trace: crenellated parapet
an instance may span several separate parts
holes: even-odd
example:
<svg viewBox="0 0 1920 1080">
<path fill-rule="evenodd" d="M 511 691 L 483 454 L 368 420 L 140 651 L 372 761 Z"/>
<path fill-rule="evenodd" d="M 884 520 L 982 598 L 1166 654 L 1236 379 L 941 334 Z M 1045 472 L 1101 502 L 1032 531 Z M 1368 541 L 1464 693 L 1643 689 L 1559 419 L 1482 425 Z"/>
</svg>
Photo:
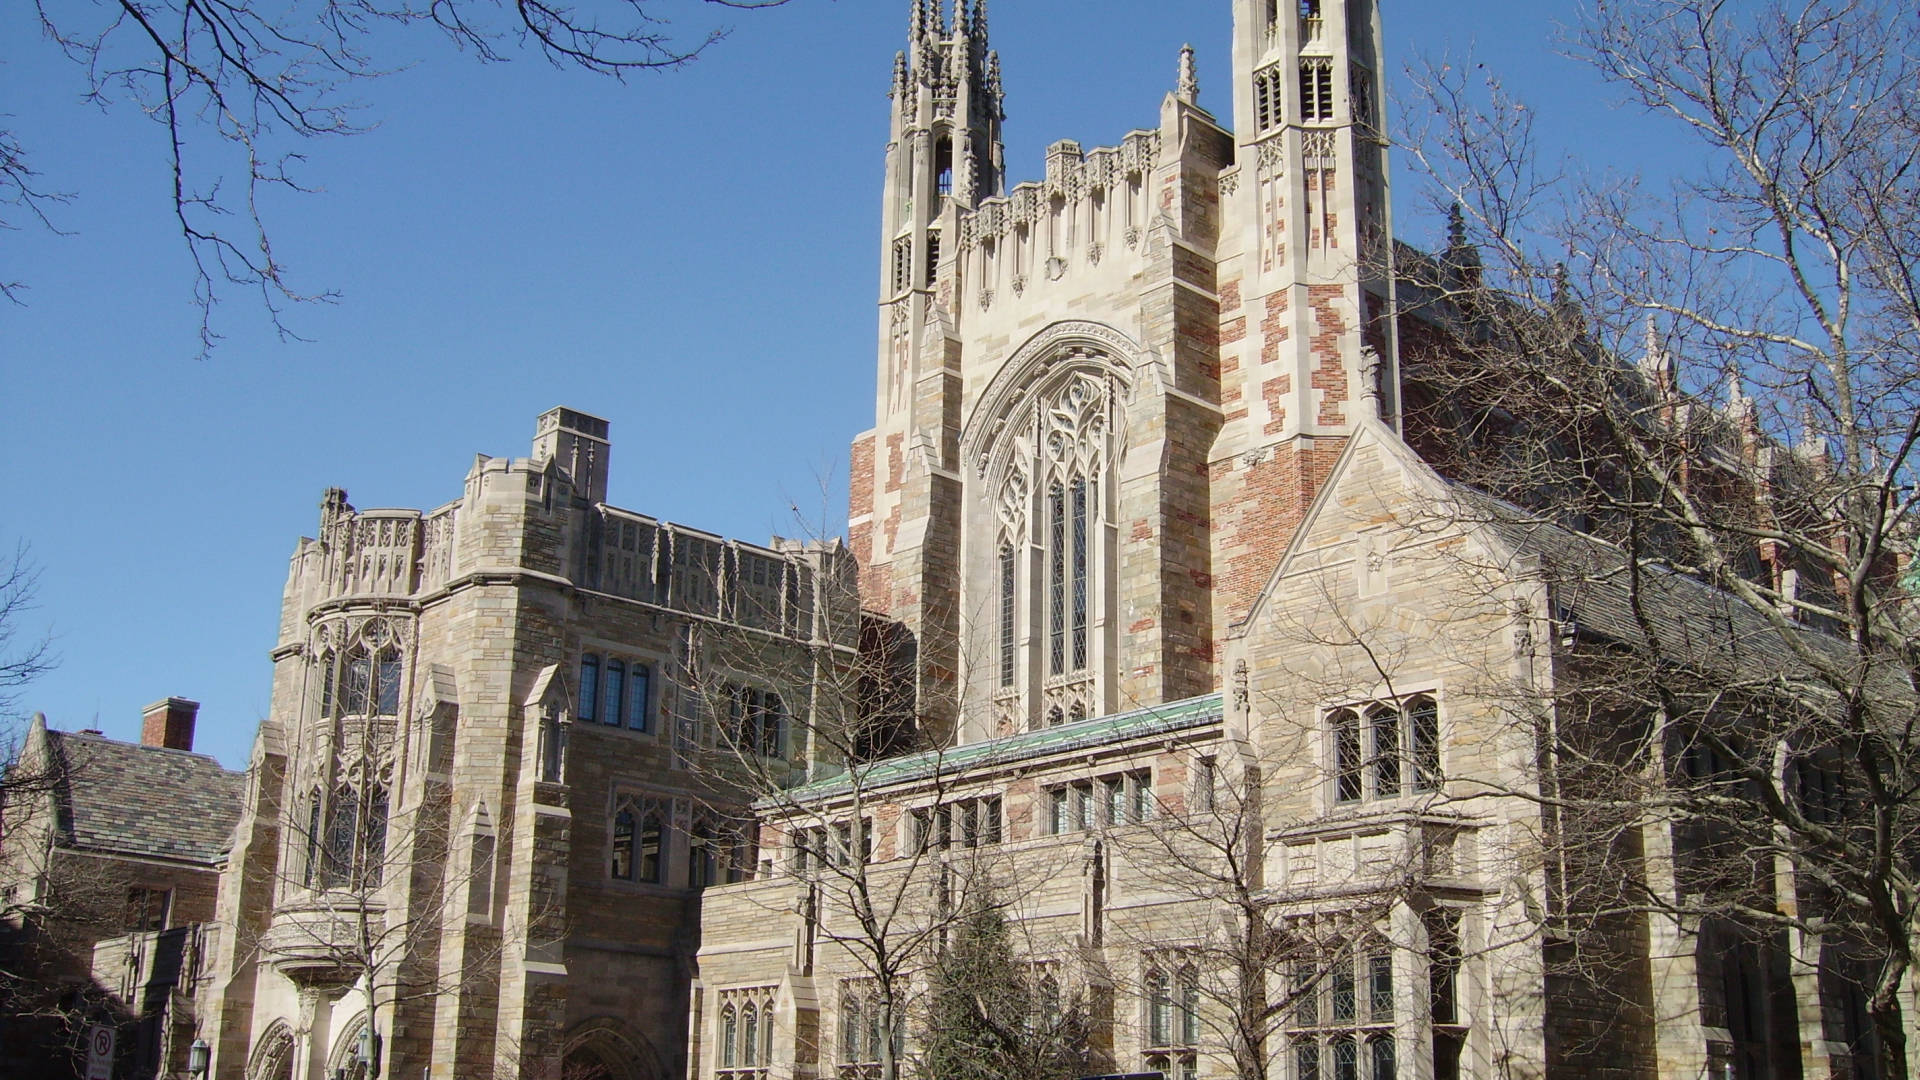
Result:
<svg viewBox="0 0 1920 1080">
<path fill-rule="evenodd" d="M 1083 152 L 1072 141 L 1057 143 L 1049 151 L 1046 179 L 1019 184 L 1006 195 L 982 200 L 977 208 L 960 216 L 960 241 L 963 248 L 971 248 L 984 241 L 1011 235 L 1021 228 L 1039 229 L 1061 210 L 1080 211 L 1092 202 L 1105 206 L 1117 202 L 1115 194 L 1130 184 L 1137 188 L 1159 163 L 1161 140 L 1159 131 L 1141 130 L 1130 133 L 1120 145 Z"/>
<path fill-rule="evenodd" d="M 402 597 L 415 593 L 418 581 L 422 515 L 417 510 L 382 510 L 356 511 L 345 502 L 345 493 L 334 489 L 323 507 L 321 585 L 326 599 L 351 596 Z"/>
</svg>

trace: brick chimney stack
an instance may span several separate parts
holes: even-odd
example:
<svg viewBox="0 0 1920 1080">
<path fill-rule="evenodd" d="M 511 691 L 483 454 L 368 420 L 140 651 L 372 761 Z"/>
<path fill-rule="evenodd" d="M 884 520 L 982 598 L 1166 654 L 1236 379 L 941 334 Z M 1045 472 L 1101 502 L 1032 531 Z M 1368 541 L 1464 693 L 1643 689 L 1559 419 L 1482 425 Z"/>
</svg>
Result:
<svg viewBox="0 0 1920 1080">
<path fill-rule="evenodd" d="M 141 744 L 149 746 L 188 751 L 192 750 L 199 703 L 179 697 L 170 697 L 144 707 Z"/>
</svg>

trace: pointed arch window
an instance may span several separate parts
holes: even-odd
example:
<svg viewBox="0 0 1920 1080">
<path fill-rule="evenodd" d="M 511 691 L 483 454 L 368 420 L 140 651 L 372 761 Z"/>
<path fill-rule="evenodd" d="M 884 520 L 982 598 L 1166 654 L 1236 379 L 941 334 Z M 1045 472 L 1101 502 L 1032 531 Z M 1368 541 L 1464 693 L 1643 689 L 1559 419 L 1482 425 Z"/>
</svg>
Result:
<svg viewBox="0 0 1920 1080">
<path fill-rule="evenodd" d="M 1146 979 L 1148 1002 L 1148 1045 L 1157 1048 L 1172 1045 L 1174 1026 L 1174 1007 L 1170 980 L 1165 972 L 1156 968 L 1148 972 Z"/>
<path fill-rule="evenodd" d="M 999 550 L 998 571 L 999 617 L 999 684 L 1003 689 L 1015 686 L 1017 665 L 1016 649 L 1017 585 L 1015 553 L 1012 544 L 1003 541 Z"/>
<path fill-rule="evenodd" d="M 1200 995 L 1198 974 L 1196 969 L 1190 965 L 1180 971 L 1177 982 L 1180 1044 L 1184 1046 L 1197 1046 L 1200 1040 L 1199 1023 Z"/>
<path fill-rule="evenodd" d="M 986 536 L 977 585 L 984 610 L 997 616 L 997 651 L 980 677 L 996 690 L 1002 725 L 1021 728 L 1064 722 L 1070 708 L 1096 714 L 1102 706 L 1101 681 L 1092 676 L 1106 658 L 1102 635 L 1113 606 L 1111 545 L 1102 539 L 1111 525 L 1105 499 L 1111 497 L 1116 408 L 1122 384 L 1113 370 L 1093 366 L 1096 359 L 1076 352 L 1066 370 L 1055 370 L 1002 421 L 987 456 L 994 470 L 992 502 L 998 527 Z"/>
<path fill-rule="evenodd" d="M 736 1068 L 739 1024 L 737 1014 L 730 1004 L 724 1008 L 722 1015 L 720 1050 L 720 1068 L 725 1069 Z"/>
<path fill-rule="evenodd" d="M 612 877 L 618 880 L 633 880 L 634 872 L 633 854 L 636 829 L 636 817 L 630 809 L 622 809 L 615 817 L 613 831 L 611 870 Z"/>
<path fill-rule="evenodd" d="M 579 684 L 577 715 L 579 720 L 590 721 L 596 719 L 596 709 L 598 697 L 600 662 L 598 655 L 587 654 L 582 656 Z"/>
<path fill-rule="evenodd" d="M 759 1064 L 760 1030 L 759 1011 L 750 1003 L 743 1009 L 743 1033 L 741 1041 L 741 1063 L 743 1067 L 752 1068 Z"/>
<path fill-rule="evenodd" d="M 663 882 L 665 861 L 664 842 L 665 833 L 662 816 L 657 809 L 651 809 L 641 816 L 639 828 L 636 871 L 637 881 L 659 885 Z"/>
<path fill-rule="evenodd" d="M 1047 517 L 1050 524 L 1048 590 L 1048 610 L 1050 653 L 1049 674 L 1058 675 L 1065 671 L 1066 646 L 1065 590 L 1067 531 L 1064 488 L 1059 483 L 1050 486 L 1047 503 Z"/>
<path fill-rule="evenodd" d="M 623 709 L 626 703 L 626 666 L 621 660 L 609 658 L 606 665 L 605 697 L 601 720 L 611 726 L 621 726 Z"/>
</svg>

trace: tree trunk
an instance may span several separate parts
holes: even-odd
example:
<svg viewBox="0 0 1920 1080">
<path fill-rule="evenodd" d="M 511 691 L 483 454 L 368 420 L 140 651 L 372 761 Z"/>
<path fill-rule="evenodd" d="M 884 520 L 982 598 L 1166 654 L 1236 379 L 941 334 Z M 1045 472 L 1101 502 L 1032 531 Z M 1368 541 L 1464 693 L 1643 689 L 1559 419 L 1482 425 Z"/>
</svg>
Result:
<svg viewBox="0 0 1920 1080">
<path fill-rule="evenodd" d="M 1870 1005 L 1869 1010 L 1880 1047 L 1880 1074 L 1888 1080 L 1908 1080 L 1909 1072 L 1907 1053 L 1907 1041 L 1902 1010 L 1896 993 L 1876 993 Z"/>
</svg>

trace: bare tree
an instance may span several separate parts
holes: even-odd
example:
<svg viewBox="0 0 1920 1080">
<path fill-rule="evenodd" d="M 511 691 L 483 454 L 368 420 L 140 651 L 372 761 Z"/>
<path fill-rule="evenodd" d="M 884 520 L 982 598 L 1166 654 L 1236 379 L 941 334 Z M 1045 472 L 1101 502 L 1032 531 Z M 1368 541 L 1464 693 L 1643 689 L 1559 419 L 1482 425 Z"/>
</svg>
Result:
<svg viewBox="0 0 1920 1080">
<path fill-rule="evenodd" d="M 761 872 L 792 877 L 795 888 L 777 892 L 783 906 L 790 895 L 805 928 L 807 951 L 833 951 L 849 963 L 842 1059 L 857 1045 L 858 1064 L 876 1080 L 896 1080 L 904 1074 L 906 1037 L 930 1004 L 920 997 L 963 925 L 1020 903 L 1031 888 L 996 851 L 1006 829 L 999 798 L 981 798 L 973 788 L 997 766 L 992 746 L 956 747 L 930 737 L 913 701 L 913 642 L 899 625 L 859 610 L 851 560 L 827 560 L 819 580 L 812 640 L 797 642 L 755 630 L 751 613 L 736 627 L 707 626 L 680 681 L 691 690 L 701 722 L 692 759 L 711 790 L 710 811 L 745 837 L 721 843 L 721 849 L 779 848 L 784 860 L 760 859 Z"/>
<path fill-rule="evenodd" d="M 1659 128 L 1688 138 L 1698 161 L 1664 192 L 1618 176 L 1578 183 L 1542 167 L 1530 108 L 1453 66 L 1415 72 L 1422 98 L 1407 153 L 1453 218 L 1450 238 L 1439 254 L 1398 253 L 1409 438 L 1452 479 L 1498 498 L 1450 499 L 1442 515 L 1499 531 L 1538 551 L 1552 610 L 1520 614 L 1548 628 L 1554 687 L 1546 701 L 1514 694 L 1512 716 L 1538 737 L 1542 766 L 1528 795 L 1541 801 L 1565 917 L 1595 929 L 1615 918 L 1650 913 L 1743 943 L 1801 949 L 1833 1016 L 1856 994 L 1871 1030 L 1832 1035 L 1880 1076 L 1906 1077 L 1920 857 L 1920 644 L 1912 591 L 1899 583 L 1920 508 L 1920 291 L 1918 287 L 1920 107 L 1912 95 L 1920 32 L 1909 11 L 1870 0 L 1624 2 L 1591 8 L 1568 45 Z"/>
<path fill-rule="evenodd" d="M 19 693 L 30 683 L 52 669 L 56 664 L 50 635 L 30 633 L 22 625 L 23 619 L 36 607 L 39 571 L 24 543 L 16 547 L 11 557 L 0 563 L 0 718 L 11 718 L 19 700 Z"/>
<path fill-rule="evenodd" d="M 395 30 L 432 28 L 456 49 L 493 63 L 527 50 L 556 65 L 614 77 L 683 66 L 726 35 L 724 29 L 678 32 L 672 19 L 699 10 L 693 0 L 595 0 L 582 6 L 530 0 L 502 9 L 469 0 L 305 0 L 274 6 L 251 0 L 168 0 L 88 5 L 62 0 L 33 0 L 44 39 L 71 61 L 84 81 L 88 100 L 104 108 L 134 108 L 157 122 L 170 166 L 168 180 L 175 223 L 193 264 L 203 353 L 216 343 L 211 309 L 229 287 L 255 292 L 284 337 L 286 304 L 332 300 L 332 292 L 309 292 L 294 284 L 275 245 L 265 206 L 277 192 L 308 192 L 299 172 L 305 143 L 367 131 L 356 89 L 404 64 L 389 55 Z M 0 129 L 0 229 L 32 221 L 51 226 L 50 210 L 66 196 L 43 185 L 13 131 Z M 788 0 L 699 0 L 704 4 L 737 10 L 779 6 Z M 21 282 L 0 283 L 0 297 L 20 300 Z"/>
</svg>

